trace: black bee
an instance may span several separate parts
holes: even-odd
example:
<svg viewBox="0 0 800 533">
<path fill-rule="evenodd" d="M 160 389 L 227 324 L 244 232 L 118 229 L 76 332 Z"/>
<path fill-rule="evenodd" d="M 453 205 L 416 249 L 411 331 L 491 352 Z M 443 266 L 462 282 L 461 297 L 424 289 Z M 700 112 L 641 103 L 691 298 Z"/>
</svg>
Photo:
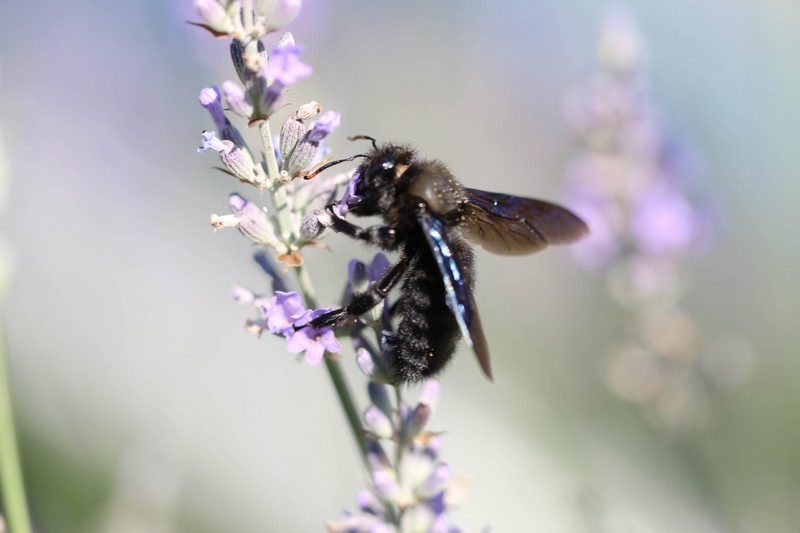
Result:
<svg viewBox="0 0 800 533">
<path fill-rule="evenodd" d="M 339 326 L 378 305 L 398 282 L 403 282 L 400 295 L 392 310 L 400 319 L 395 333 L 387 344 L 393 351 L 395 381 L 415 382 L 438 373 L 452 357 L 461 336 L 471 346 L 485 375 L 492 380 L 489 352 L 472 292 L 475 278 L 473 252 L 467 241 L 479 244 L 489 251 L 500 255 L 520 255 L 536 252 L 551 244 L 573 243 L 588 234 L 589 227 L 571 211 L 544 201 L 466 188 L 459 183 L 445 164 L 437 160 L 421 160 L 411 147 L 394 144 L 377 145 L 373 138 L 360 136 L 373 142 L 372 151 L 325 165 L 312 174 L 309 179 L 330 165 L 364 157 L 345 200 L 346 210 L 356 216 L 381 216 L 385 224 L 362 228 L 340 217 L 341 206 L 333 203 L 316 215 L 318 224 L 356 239 L 374 244 L 386 251 L 400 251 L 400 259 L 366 292 L 355 294 L 349 305 L 321 316 L 311 322 L 312 327 Z"/>
</svg>

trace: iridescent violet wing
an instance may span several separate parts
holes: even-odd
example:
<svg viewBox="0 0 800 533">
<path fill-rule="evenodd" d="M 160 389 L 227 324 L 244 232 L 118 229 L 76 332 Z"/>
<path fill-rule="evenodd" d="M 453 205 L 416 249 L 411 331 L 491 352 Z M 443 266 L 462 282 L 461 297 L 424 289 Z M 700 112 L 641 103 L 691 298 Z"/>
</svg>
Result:
<svg viewBox="0 0 800 533">
<path fill-rule="evenodd" d="M 536 252 L 551 244 L 567 244 L 580 240 L 589 234 L 589 227 L 576 215 L 563 207 L 540 200 L 466 188 L 469 200 L 466 206 L 465 220 L 460 227 L 465 237 L 493 253 L 503 255 L 522 255 Z"/>
<path fill-rule="evenodd" d="M 476 304 L 467 281 L 453 254 L 453 248 L 447 237 L 446 231 L 441 221 L 437 218 L 423 209 L 418 212 L 418 218 L 430 248 L 434 256 L 445 287 L 445 294 L 447 306 L 452 312 L 457 322 L 463 338 L 475 352 L 482 370 L 491 382 L 492 376 L 488 346 L 483 331 Z"/>
</svg>

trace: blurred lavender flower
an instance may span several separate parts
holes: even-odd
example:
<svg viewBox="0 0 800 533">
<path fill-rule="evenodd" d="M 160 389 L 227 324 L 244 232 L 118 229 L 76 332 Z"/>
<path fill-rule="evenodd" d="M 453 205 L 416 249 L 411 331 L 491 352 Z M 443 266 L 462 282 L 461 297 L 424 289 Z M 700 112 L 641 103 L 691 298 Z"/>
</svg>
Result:
<svg viewBox="0 0 800 533">
<path fill-rule="evenodd" d="M 455 533 L 461 530 L 449 523 L 447 512 L 460 490 L 458 481 L 454 480 L 449 465 L 438 460 L 441 443 L 440 437 L 424 430 L 433 406 L 422 402 L 438 403 L 439 385 L 434 379 L 425 383 L 418 402 L 412 410 L 405 402 L 393 407 L 383 385 L 370 383 L 369 390 L 373 403 L 364 412 L 364 420 L 371 439 L 368 444 L 371 469 L 370 487 L 357 496 L 359 511 L 346 513 L 338 519 L 329 521 L 326 525 L 329 532 L 432 532 Z M 391 461 L 385 451 L 385 446 L 394 446 L 395 460 Z"/>
<path fill-rule="evenodd" d="M 609 364 L 608 381 L 613 392 L 642 406 L 648 419 L 660 427 L 680 432 L 703 427 L 713 391 L 706 385 L 712 381 L 703 369 L 705 345 L 701 325 L 680 307 L 679 299 L 686 286 L 684 271 L 688 259 L 708 241 L 713 213 L 698 190 L 698 161 L 686 144 L 668 128 L 666 119 L 650 93 L 644 70 L 647 55 L 641 35 L 629 13 L 617 11 L 611 13 L 602 26 L 598 56 L 601 69 L 587 84 L 570 92 L 565 101 L 565 114 L 584 149 L 569 170 L 571 204 L 593 228 L 591 236 L 572 248 L 577 260 L 588 269 L 605 274 L 612 295 L 631 319 L 630 336 L 621 340 L 621 346 Z"/>
</svg>

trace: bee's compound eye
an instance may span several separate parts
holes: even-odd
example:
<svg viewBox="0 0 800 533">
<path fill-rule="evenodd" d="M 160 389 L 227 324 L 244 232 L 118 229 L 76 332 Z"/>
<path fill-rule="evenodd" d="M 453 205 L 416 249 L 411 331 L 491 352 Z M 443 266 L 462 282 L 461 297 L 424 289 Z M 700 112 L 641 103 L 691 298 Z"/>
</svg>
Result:
<svg viewBox="0 0 800 533">
<path fill-rule="evenodd" d="M 389 170 L 393 168 L 394 168 L 395 165 L 394 162 L 390 161 L 384 161 L 381 166 L 383 170 Z"/>
</svg>

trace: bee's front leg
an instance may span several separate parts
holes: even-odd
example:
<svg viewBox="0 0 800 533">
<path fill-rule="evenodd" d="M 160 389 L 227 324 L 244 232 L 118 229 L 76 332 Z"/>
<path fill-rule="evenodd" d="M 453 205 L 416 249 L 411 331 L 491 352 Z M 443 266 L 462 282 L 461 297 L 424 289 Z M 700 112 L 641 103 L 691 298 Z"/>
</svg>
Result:
<svg viewBox="0 0 800 533">
<path fill-rule="evenodd" d="M 350 318 L 362 315 L 383 301 L 391 290 L 402 277 L 409 266 L 413 257 L 404 254 L 398 262 L 378 281 L 374 283 L 364 292 L 355 294 L 349 304 L 345 307 L 331 311 L 311 321 L 311 326 L 316 329 L 324 327 L 338 327 L 344 325 Z"/>
<path fill-rule="evenodd" d="M 307 238 L 313 239 L 317 237 L 327 228 L 355 239 L 376 245 L 383 249 L 390 250 L 396 249 L 398 242 L 397 233 L 392 227 L 379 225 L 363 228 L 349 222 L 337 214 L 334 208 L 336 204 L 332 204 L 323 209 L 319 209 L 312 212 L 303 222 L 302 231 Z"/>
</svg>

